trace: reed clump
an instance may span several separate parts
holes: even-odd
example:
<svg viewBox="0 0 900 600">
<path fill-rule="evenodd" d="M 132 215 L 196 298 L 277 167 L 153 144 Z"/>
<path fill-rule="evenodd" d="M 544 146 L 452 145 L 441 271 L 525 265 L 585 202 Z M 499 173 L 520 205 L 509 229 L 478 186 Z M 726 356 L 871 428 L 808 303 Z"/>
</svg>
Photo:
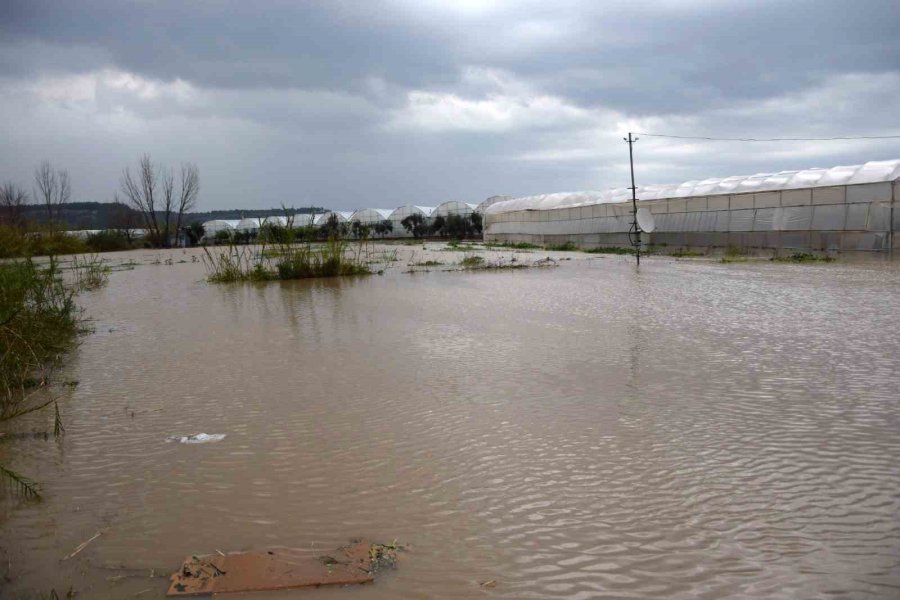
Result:
<svg viewBox="0 0 900 600">
<path fill-rule="evenodd" d="M 91 249 L 85 241 L 60 231 L 27 231 L 22 228 L 5 225 L 0 225 L 0 259 L 39 256 L 54 256 L 89 252 Z"/>
<path fill-rule="evenodd" d="M 106 285 L 109 279 L 110 267 L 103 264 L 103 260 L 99 255 L 93 254 L 80 257 L 73 256 L 71 268 L 74 274 L 74 283 L 77 290 L 93 290 L 98 289 Z"/>
<path fill-rule="evenodd" d="M 486 248 L 504 248 L 524 250 L 541 249 L 542 247 L 536 244 L 525 242 L 486 242 L 482 245 Z"/>
<path fill-rule="evenodd" d="M 270 247 L 255 248 L 246 246 L 228 246 L 224 252 L 213 253 L 205 247 L 204 263 L 207 269 L 209 281 L 217 283 L 284 280 L 359 275 L 370 274 L 371 270 L 362 254 L 362 244 L 357 252 L 351 252 L 348 242 L 333 238 L 322 244 L 307 242 L 296 243 L 285 241 Z"/>
<path fill-rule="evenodd" d="M 83 275 L 85 263 L 76 263 L 74 281 L 65 281 L 58 259 L 52 256 L 46 264 L 40 264 L 30 259 L 0 263 L 0 423 L 4 423 L 56 403 L 57 398 L 50 390 L 52 382 L 50 375 L 61 354 L 69 349 L 79 331 L 79 310 L 75 301 L 75 293 L 89 281 L 94 285 L 102 285 L 96 275 Z M 37 483 L 1 464 L 0 479 L 22 497 L 35 499 L 40 497 Z M 60 435 L 63 429 L 57 406 L 53 435 Z"/>
<path fill-rule="evenodd" d="M 633 248 L 625 247 L 619 247 L 611 246 L 609 247 L 595 247 L 583 250 L 585 253 L 596 254 L 630 255 L 635 254 L 635 250 Z"/>
<path fill-rule="evenodd" d="M 805 252 L 797 252 L 792 254 L 784 256 L 776 256 L 770 259 L 771 261 L 776 262 L 801 263 L 834 262 L 836 259 L 830 256 L 824 255 L 817 255 Z"/>
</svg>

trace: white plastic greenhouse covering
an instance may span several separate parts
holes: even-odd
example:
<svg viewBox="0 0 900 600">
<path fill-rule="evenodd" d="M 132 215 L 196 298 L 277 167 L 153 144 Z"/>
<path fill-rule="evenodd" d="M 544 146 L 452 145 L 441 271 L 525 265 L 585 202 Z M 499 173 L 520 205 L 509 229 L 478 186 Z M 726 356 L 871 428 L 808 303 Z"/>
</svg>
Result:
<svg viewBox="0 0 900 600">
<path fill-rule="evenodd" d="M 371 224 L 390 219 L 392 211 L 388 209 L 365 208 L 356 210 L 349 219 L 351 221 L 358 221 L 362 224 Z"/>
<path fill-rule="evenodd" d="M 336 215 L 338 222 L 344 223 L 349 221 L 353 213 L 344 211 L 328 211 L 316 216 L 314 225 L 321 226 L 327 222 L 332 214 Z"/>
<path fill-rule="evenodd" d="M 712 178 L 700 181 L 694 180 L 678 184 L 637 186 L 637 198 L 642 201 L 774 191 L 778 191 L 895 181 L 900 177 L 900 159 L 884 161 L 873 161 L 860 165 L 834 167 L 829 169 L 815 168 L 804 170 L 721 178 Z M 615 188 L 609 190 L 546 194 L 519 198 L 496 203 L 486 209 L 486 215 L 525 210 L 547 210 L 626 202 L 631 201 L 631 190 L 626 188 Z"/>
<path fill-rule="evenodd" d="M 389 218 L 390 220 L 399 222 L 408 216 L 415 214 L 419 214 L 426 218 L 430 217 L 436 207 L 430 207 L 406 204 L 395 209 L 390 214 Z"/>
<path fill-rule="evenodd" d="M 409 216 L 416 214 L 420 215 L 427 220 L 436 208 L 434 207 L 421 206 L 406 204 L 395 209 L 391 213 L 389 219 L 391 220 L 393 227 L 391 234 L 392 237 L 411 237 L 412 233 L 408 232 L 402 225 L 402 221 Z"/>
<path fill-rule="evenodd" d="M 299 228 L 314 225 L 318 215 L 311 213 L 298 213 L 293 215 L 292 222 L 292 228 Z"/>
<path fill-rule="evenodd" d="M 475 212 L 484 213 L 486 208 L 498 202 L 514 199 L 510 196 L 500 195 L 495 195 L 497 196 L 492 196 L 479 203 L 475 209 Z"/>
<path fill-rule="evenodd" d="M 242 232 L 253 232 L 258 230 L 264 219 L 255 217 L 253 218 L 245 218 L 240 220 L 236 226 L 235 229 Z"/>
<path fill-rule="evenodd" d="M 474 212 L 478 205 L 457 201 L 448 201 L 438 205 L 431 214 L 431 217 L 455 215 L 466 216 Z"/>
<path fill-rule="evenodd" d="M 263 219 L 263 224 L 285 227 L 288 225 L 288 218 L 285 216 L 270 216 Z"/>
<path fill-rule="evenodd" d="M 232 231 L 237 228 L 239 221 L 237 220 L 211 220 L 203 223 L 204 230 L 205 234 L 204 235 L 211 238 L 221 231 Z"/>
</svg>

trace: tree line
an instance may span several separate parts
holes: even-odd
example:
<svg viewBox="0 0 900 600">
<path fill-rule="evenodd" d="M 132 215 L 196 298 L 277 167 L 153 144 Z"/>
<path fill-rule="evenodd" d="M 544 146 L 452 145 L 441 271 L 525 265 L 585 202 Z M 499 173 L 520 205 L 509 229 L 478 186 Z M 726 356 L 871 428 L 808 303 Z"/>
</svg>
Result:
<svg viewBox="0 0 900 600">
<path fill-rule="evenodd" d="M 159 247 L 171 247 L 183 225 L 185 214 L 195 207 L 200 187 L 199 169 L 195 164 L 187 162 L 180 165 L 177 171 L 153 162 L 148 153 L 139 158 L 136 170 L 127 167 L 123 170 L 113 204 L 128 210 L 121 210 L 114 224 L 116 228 L 124 230 L 144 229 L 144 242 Z M 20 185 L 10 180 L 0 185 L 0 225 L 22 231 L 29 229 L 30 223 L 26 217 L 28 206 L 34 203 L 43 206 L 45 215 L 43 225 L 37 233 L 54 238 L 64 229 L 61 215 L 72 196 L 72 181 L 67 170 L 54 168 L 50 161 L 44 160 L 36 167 L 33 174 L 33 186 L 30 192 Z"/>
</svg>

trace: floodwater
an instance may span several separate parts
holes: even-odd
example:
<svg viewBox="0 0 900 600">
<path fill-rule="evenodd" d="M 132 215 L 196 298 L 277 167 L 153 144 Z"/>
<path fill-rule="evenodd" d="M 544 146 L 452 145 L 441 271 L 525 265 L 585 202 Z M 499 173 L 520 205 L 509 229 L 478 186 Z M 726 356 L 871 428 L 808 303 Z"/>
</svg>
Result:
<svg viewBox="0 0 900 600">
<path fill-rule="evenodd" d="M 112 274 L 108 287 L 80 296 L 94 329 L 68 359 L 61 376 L 81 382 L 60 407 L 67 431 L 61 440 L 15 439 L 0 445 L 0 462 L 42 482 L 45 501 L 28 505 L 0 497 L 5 598 L 31 597 L 73 587 L 81 598 L 159 598 L 169 576 L 189 554 L 271 547 L 300 547 L 317 556 L 355 537 L 408 545 L 397 570 L 381 575 L 373 586 L 234 596 L 238 598 L 382 599 L 397 598 L 898 598 L 900 590 L 900 265 L 883 263 L 804 265 L 648 258 L 637 272 L 631 258 L 578 255 L 556 268 L 509 271 L 405 273 L 394 267 L 381 276 L 253 285 L 207 285 L 202 265 L 176 250 L 171 264 L 151 264 L 146 252 L 114 256 L 146 263 Z M 196 445 L 167 442 L 167 438 L 202 433 L 226 435 L 221 441 Z M 60 560 L 101 529 L 103 534 L 70 560 Z M 17 425 L 18 430 L 47 428 L 46 416 Z"/>
</svg>

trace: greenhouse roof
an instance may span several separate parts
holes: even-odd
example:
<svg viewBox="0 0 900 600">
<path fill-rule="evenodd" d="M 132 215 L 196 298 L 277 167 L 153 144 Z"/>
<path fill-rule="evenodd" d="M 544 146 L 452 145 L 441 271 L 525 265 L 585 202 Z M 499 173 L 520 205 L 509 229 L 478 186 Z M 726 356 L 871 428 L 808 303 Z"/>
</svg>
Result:
<svg viewBox="0 0 900 600">
<path fill-rule="evenodd" d="M 639 200 L 648 200 L 798 189 L 897 181 L 900 177 L 900 159 L 884 161 L 873 161 L 860 165 L 834 167 L 829 169 L 815 168 L 804 170 L 700 180 L 694 180 L 679 184 L 637 186 L 637 196 Z M 485 213 L 492 214 L 522 210 L 546 210 L 631 201 L 631 190 L 627 188 L 616 188 L 603 191 L 563 192 L 524 197 L 495 203 L 485 209 Z"/>
</svg>

